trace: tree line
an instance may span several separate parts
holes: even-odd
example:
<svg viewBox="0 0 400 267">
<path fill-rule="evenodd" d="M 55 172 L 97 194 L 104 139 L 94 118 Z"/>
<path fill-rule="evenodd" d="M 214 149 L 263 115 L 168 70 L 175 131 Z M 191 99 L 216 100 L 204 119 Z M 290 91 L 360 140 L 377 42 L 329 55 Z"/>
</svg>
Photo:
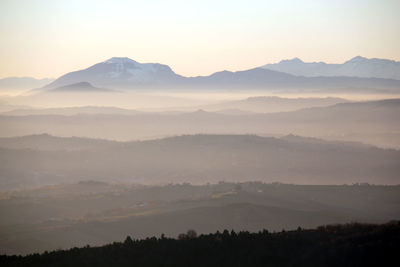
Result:
<svg viewBox="0 0 400 267">
<path fill-rule="evenodd" d="M 164 235 L 142 239 L 136 239 L 129 236 L 122 242 L 117 242 L 99 247 L 86 246 L 81 248 L 75 248 L 22 256 L 15 256 L 4 255 L 0 256 L 0 266 L 389 266 L 398 261 L 398 250 L 400 246 L 400 221 L 396 221 L 380 225 L 353 223 L 349 224 L 321 226 L 315 229 L 299 229 L 289 231 L 271 232 L 265 230 L 254 233 L 243 231 L 238 232 L 225 230 L 220 232 L 198 235 L 195 230 L 190 230 L 184 234 L 180 234 L 178 238 L 169 238 Z"/>
</svg>

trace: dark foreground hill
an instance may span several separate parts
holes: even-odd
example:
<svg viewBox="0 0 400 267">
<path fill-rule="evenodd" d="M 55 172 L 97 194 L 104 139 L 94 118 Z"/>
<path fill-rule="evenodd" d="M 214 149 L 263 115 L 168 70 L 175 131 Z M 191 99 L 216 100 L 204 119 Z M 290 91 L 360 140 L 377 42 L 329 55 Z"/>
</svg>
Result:
<svg viewBox="0 0 400 267">
<path fill-rule="evenodd" d="M 310 229 L 323 225 L 340 224 L 352 222 L 369 223 L 382 223 L 400 219 L 400 186 L 390 186 L 359 184 L 351 185 L 326 186 L 310 185 L 293 185 L 277 183 L 267 184 L 258 182 L 205 184 L 206 185 L 172 184 L 161 186 L 151 186 L 120 184 L 111 184 L 93 181 L 82 181 L 78 183 L 43 187 L 35 189 L 0 193 L 0 254 L 15 255 L 24 255 L 59 249 L 68 249 L 87 245 L 99 246 L 123 239 L 128 235 L 141 239 L 163 234 L 168 237 L 178 237 L 180 233 L 192 228 L 199 234 L 206 234 L 227 229 L 237 231 L 246 230 L 255 233 L 265 228 L 271 231 L 294 230 L 300 227 Z"/>
<path fill-rule="evenodd" d="M 195 231 L 189 231 L 186 235 L 182 234 L 178 239 L 152 237 L 142 240 L 133 240 L 129 237 L 122 243 L 115 243 L 100 247 L 85 247 L 29 255 L 24 257 L 18 256 L 0 256 L 0 262 L 2 266 L 390 266 L 397 261 L 398 247 L 400 240 L 400 222 L 393 222 L 382 225 L 352 224 L 319 227 L 313 230 L 306 230 L 298 229 L 294 231 L 271 233 L 266 230 L 257 233 L 225 231 L 212 234 L 196 236 Z"/>
</svg>

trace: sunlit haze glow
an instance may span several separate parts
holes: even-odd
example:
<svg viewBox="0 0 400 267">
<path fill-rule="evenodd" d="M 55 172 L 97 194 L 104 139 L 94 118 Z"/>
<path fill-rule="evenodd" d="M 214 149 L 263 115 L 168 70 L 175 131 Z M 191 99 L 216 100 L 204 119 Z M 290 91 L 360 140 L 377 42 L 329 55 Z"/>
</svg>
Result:
<svg viewBox="0 0 400 267">
<path fill-rule="evenodd" d="M 126 56 L 141 62 L 158 62 L 169 65 L 176 73 L 187 76 L 207 75 L 220 70 L 241 70 L 279 61 L 283 59 L 298 57 L 305 61 L 323 61 L 331 63 L 341 63 L 357 55 L 371 58 L 375 57 L 399 60 L 400 36 L 398 32 L 400 21 L 397 14 L 400 9 L 400 1 L 392 0 L 316 1 L 207 1 L 126 1 L 122 0 L 106 1 L 82 1 L 74 0 L 62 1 L 40 0 L 35 1 L 23 0 L 1 0 L 0 5 L 0 77 L 14 76 L 57 77 L 67 72 L 84 68 L 114 56 Z"/>
</svg>

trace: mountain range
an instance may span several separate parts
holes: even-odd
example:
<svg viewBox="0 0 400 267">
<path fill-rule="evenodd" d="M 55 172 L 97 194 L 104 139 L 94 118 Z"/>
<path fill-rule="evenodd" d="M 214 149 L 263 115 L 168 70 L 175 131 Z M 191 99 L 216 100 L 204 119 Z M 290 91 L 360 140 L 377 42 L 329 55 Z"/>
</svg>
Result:
<svg viewBox="0 0 400 267">
<path fill-rule="evenodd" d="M 116 89 L 156 89 L 161 88 L 184 89 L 241 89 L 294 90 L 317 91 L 321 90 L 340 91 L 358 90 L 366 91 L 397 92 L 400 88 L 400 80 L 372 77 L 361 74 L 361 77 L 348 77 L 355 76 L 352 72 L 344 73 L 338 73 L 339 77 L 325 77 L 318 75 L 315 77 L 298 76 L 280 71 L 267 69 L 266 66 L 242 71 L 230 72 L 232 71 L 221 71 L 208 76 L 185 77 L 175 73 L 169 66 L 157 63 L 141 63 L 125 57 L 114 57 L 102 62 L 98 63 L 86 69 L 75 71 L 66 74 L 40 89 L 46 91 L 83 82 L 91 83 L 94 87 Z M 396 61 L 390 71 L 397 73 Z M 350 62 L 361 61 L 361 65 L 363 61 L 356 58 L 349 61 Z M 396 78 L 396 75 L 388 76 Z"/>
<path fill-rule="evenodd" d="M 400 79 L 400 62 L 392 60 L 374 58 L 370 59 L 361 56 L 357 56 L 341 64 L 328 64 L 324 62 L 314 62 L 308 63 L 304 62 L 298 58 L 296 58 L 289 60 L 283 60 L 275 64 L 269 64 L 262 66 L 262 68 L 286 73 L 299 76 L 313 77 L 324 76 L 330 77 L 335 76 L 360 77 L 371 78 Z"/>
</svg>

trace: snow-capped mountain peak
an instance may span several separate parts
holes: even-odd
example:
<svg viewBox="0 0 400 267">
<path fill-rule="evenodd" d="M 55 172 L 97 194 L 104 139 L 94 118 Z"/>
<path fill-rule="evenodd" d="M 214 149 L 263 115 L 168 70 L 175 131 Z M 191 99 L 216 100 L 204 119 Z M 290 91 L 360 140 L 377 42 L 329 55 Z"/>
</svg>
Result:
<svg viewBox="0 0 400 267">
<path fill-rule="evenodd" d="M 175 74 L 169 66 L 156 63 L 140 63 L 127 57 L 113 57 L 105 61 L 96 64 L 86 69 L 67 73 L 45 87 L 45 89 L 51 89 L 83 81 L 87 81 L 96 87 L 105 88 L 129 88 L 137 86 L 152 85 L 176 81 L 183 77 L 179 75 Z"/>
<path fill-rule="evenodd" d="M 123 63 L 139 63 L 127 57 L 113 57 L 103 62 L 104 63 L 108 64 Z"/>
</svg>

